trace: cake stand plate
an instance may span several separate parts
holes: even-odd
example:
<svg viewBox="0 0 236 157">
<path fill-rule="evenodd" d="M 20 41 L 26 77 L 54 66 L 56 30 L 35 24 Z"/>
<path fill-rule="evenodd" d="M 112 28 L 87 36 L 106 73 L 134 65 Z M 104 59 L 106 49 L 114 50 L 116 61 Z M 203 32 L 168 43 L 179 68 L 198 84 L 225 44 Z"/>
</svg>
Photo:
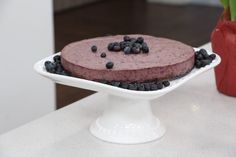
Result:
<svg viewBox="0 0 236 157">
<path fill-rule="evenodd" d="M 72 77 L 68 76 L 64 76 L 50 73 L 46 71 L 44 66 L 44 62 L 48 60 L 52 61 L 54 56 L 61 53 L 57 53 L 57 54 L 47 57 L 39 61 L 34 65 L 34 69 L 40 74 L 50 79 L 51 79 L 57 83 L 75 87 L 82 88 L 94 91 L 101 92 L 108 94 L 108 99 L 109 105 L 100 117 L 99 117 L 91 124 L 90 129 L 91 134 L 100 139 L 106 141 L 114 143 L 125 144 L 134 144 L 143 143 L 159 139 L 163 136 L 166 130 L 158 118 L 153 115 L 150 104 L 150 101 L 159 97 L 177 88 L 182 85 L 189 80 L 202 73 L 208 70 L 213 68 L 219 64 L 221 60 L 217 54 L 215 60 L 211 64 L 199 69 L 194 68 L 190 73 L 185 76 L 175 80 L 170 81 L 170 86 L 164 88 L 160 90 L 154 91 L 134 91 L 108 85 L 93 81 Z M 209 55 L 213 52 L 208 51 Z M 195 50 L 199 50 L 196 47 Z"/>
</svg>

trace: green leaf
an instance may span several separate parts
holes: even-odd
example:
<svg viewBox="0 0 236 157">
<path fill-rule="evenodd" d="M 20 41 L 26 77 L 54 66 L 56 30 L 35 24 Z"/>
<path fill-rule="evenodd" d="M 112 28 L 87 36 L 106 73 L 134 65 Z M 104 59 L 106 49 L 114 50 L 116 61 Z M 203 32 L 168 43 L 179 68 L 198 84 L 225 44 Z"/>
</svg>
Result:
<svg viewBox="0 0 236 157">
<path fill-rule="evenodd" d="M 230 11 L 231 15 L 231 20 L 234 21 L 236 20 L 236 0 L 229 0 Z"/>
<path fill-rule="evenodd" d="M 220 0 L 222 4 L 224 7 L 224 8 L 228 8 L 229 6 L 229 0 Z"/>
</svg>

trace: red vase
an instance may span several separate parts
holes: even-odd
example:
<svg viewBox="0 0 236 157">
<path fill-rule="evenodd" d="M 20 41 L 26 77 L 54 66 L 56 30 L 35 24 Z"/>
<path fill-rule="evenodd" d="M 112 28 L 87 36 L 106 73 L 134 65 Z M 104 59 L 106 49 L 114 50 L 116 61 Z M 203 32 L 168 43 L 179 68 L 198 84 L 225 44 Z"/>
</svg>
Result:
<svg viewBox="0 0 236 157">
<path fill-rule="evenodd" d="M 236 21 L 231 21 L 223 19 L 220 19 L 216 27 L 213 31 L 211 37 L 212 46 L 213 52 L 217 53 L 221 58 L 222 60 L 220 64 L 215 69 L 215 73 L 216 83 L 218 91 L 224 94 L 231 96 L 236 96 Z"/>
</svg>

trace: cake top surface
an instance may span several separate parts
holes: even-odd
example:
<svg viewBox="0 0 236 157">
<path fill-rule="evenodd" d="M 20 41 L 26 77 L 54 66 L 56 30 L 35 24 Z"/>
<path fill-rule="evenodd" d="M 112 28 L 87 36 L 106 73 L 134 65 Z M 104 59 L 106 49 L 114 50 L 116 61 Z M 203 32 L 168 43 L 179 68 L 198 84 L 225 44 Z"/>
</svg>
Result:
<svg viewBox="0 0 236 157">
<path fill-rule="evenodd" d="M 66 60 L 71 63 L 85 68 L 101 70 L 107 69 L 106 64 L 111 61 L 114 65 L 112 70 L 132 70 L 149 68 L 156 67 L 164 67 L 170 65 L 174 65 L 186 61 L 194 55 L 194 51 L 192 47 L 178 41 L 173 40 L 164 38 L 159 38 L 151 36 L 145 35 L 138 34 L 134 35 L 127 35 L 130 37 L 135 38 L 142 37 L 147 44 L 149 48 L 149 53 L 129 54 L 128 55 L 121 51 L 116 52 L 107 50 L 108 44 L 112 42 L 119 42 L 123 41 L 124 35 L 120 35 L 101 37 L 93 38 L 71 43 L 62 49 L 61 56 Z M 91 48 L 92 46 L 96 46 L 97 50 L 94 53 Z M 106 54 L 106 57 L 101 57 L 102 52 Z"/>
</svg>

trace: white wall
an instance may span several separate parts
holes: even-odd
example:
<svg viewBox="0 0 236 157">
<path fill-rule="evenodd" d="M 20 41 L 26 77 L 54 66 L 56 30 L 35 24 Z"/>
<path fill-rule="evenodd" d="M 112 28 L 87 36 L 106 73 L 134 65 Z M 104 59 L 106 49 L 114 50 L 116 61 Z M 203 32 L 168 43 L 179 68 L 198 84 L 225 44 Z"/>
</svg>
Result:
<svg viewBox="0 0 236 157">
<path fill-rule="evenodd" d="M 52 82 L 40 76 L 33 71 L 33 64 L 38 60 L 53 53 L 53 34 L 52 11 L 52 4 L 51 0 L 0 0 L 0 133 L 5 132 L 54 110 L 54 86 Z"/>
</svg>

